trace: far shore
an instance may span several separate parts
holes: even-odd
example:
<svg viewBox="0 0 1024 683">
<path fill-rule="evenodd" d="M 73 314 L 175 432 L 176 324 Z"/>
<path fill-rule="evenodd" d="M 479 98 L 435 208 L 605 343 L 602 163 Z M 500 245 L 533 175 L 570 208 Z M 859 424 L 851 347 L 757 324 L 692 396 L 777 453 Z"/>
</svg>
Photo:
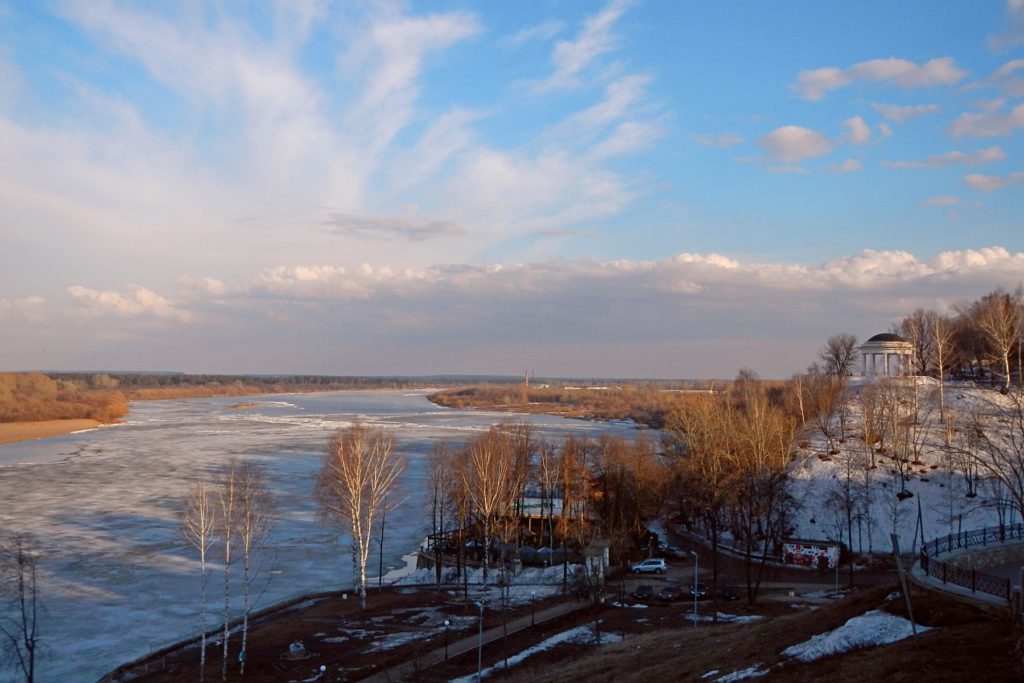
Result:
<svg viewBox="0 0 1024 683">
<path fill-rule="evenodd" d="M 27 422 L 14 422 L 0 423 L 0 445 L 63 435 L 82 430 L 91 429 L 100 426 L 101 422 L 91 419 L 67 419 Z"/>
</svg>

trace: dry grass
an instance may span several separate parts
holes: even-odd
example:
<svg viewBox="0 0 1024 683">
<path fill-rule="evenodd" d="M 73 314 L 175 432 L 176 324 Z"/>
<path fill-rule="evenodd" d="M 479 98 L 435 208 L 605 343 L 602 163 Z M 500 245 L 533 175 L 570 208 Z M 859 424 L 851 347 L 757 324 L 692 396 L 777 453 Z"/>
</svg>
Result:
<svg viewBox="0 0 1024 683">
<path fill-rule="evenodd" d="M 925 681 L 948 682 L 974 679 L 984 671 L 984 681 L 1024 681 L 1024 669 L 1016 652 L 1017 628 L 1008 620 L 930 593 L 914 592 L 916 621 L 937 629 L 894 644 L 853 652 L 807 664 L 783 660 L 782 649 L 837 627 L 850 618 L 875 608 L 900 613 L 901 602 L 884 602 L 884 597 L 894 586 L 885 586 L 856 594 L 836 604 L 746 625 L 725 625 L 702 628 L 672 628 L 626 640 L 593 653 L 578 651 L 578 658 L 565 661 L 572 653 L 553 651 L 531 660 L 500 680 L 521 683 L 536 683 L 540 681 L 586 681 L 590 683 L 633 681 L 697 681 L 713 669 L 720 672 L 708 680 L 756 665 L 773 667 L 769 675 L 756 680 L 860 682 L 867 681 Z"/>
</svg>

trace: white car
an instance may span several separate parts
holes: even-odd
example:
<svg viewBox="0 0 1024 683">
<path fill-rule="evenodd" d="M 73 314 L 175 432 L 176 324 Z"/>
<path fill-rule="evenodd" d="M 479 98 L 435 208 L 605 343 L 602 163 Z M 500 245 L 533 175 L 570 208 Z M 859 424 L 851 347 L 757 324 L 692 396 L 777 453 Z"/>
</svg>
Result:
<svg viewBox="0 0 1024 683">
<path fill-rule="evenodd" d="M 653 558 L 651 559 L 643 560 L 642 562 L 632 565 L 631 569 L 633 573 L 656 573 L 660 574 L 665 572 L 667 568 L 666 565 L 665 560 L 661 558 Z"/>
</svg>

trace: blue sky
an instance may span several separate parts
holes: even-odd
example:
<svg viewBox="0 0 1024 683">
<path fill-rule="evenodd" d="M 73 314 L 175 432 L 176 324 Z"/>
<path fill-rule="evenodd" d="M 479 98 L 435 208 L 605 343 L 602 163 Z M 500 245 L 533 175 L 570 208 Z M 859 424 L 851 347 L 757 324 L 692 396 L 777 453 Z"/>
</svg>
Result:
<svg viewBox="0 0 1024 683">
<path fill-rule="evenodd" d="M 777 378 L 806 367 L 825 338 L 842 330 L 867 338 L 919 305 L 947 311 L 1000 285 L 1013 290 L 1024 276 L 1024 163 L 1024 2 L 560 2 L 234 3 L 0 2 L 0 369 L 88 369 L 101 368 L 368 374 L 473 372 L 603 376 L 728 377 L 744 366 Z"/>
</svg>

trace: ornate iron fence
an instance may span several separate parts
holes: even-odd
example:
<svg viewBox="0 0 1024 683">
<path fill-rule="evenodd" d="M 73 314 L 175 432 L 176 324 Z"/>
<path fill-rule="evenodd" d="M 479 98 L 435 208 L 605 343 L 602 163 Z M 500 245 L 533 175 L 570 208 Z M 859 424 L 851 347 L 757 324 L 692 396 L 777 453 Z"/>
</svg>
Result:
<svg viewBox="0 0 1024 683">
<path fill-rule="evenodd" d="M 1024 523 L 1014 525 L 989 527 L 947 535 L 922 545 L 920 556 L 920 566 L 927 575 L 939 579 L 944 583 L 949 583 L 966 588 L 974 592 L 980 592 L 1002 598 L 1009 603 L 1012 597 L 1010 580 L 1005 578 L 966 568 L 952 562 L 940 560 L 936 557 L 957 550 L 980 546 L 984 547 L 1010 541 L 1024 539 Z"/>
</svg>

